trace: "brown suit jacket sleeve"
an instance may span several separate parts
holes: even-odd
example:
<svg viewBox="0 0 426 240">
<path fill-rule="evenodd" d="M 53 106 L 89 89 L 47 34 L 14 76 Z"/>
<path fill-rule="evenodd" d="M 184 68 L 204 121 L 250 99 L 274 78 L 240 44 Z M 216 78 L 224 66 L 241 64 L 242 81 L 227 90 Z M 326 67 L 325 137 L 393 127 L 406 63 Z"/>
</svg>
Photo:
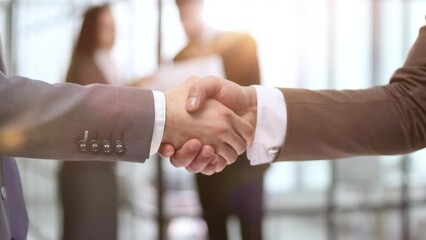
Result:
<svg viewBox="0 0 426 240">
<path fill-rule="evenodd" d="M 149 157 L 149 151 L 153 132 L 154 120 L 154 102 L 152 92 L 148 90 L 115 87 L 104 85 L 96 85 L 81 86 L 67 83 L 51 85 L 43 82 L 20 77 L 8 77 L 0 72 L 0 155 L 7 156 L 49 159 L 80 160 L 115 160 L 142 161 Z M 101 141 L 109 139 L 113 144 L 115 140 L 122 140 L 125 145 L 125 152 L 120 154 L 113 151 L 109 153 L 97 152 L 80 152 L 77 143 L 83 136 L 86 130 L 90 131 L 88 140 L 97 139 Z"/>
<path fill-rule="evenodd" d="M 328 159 L 340 158 L 361 155 L 386 155 L 407 153 L 426 147 L 426 27 L 422 27 L 418 38 L 410 51 L 404 66 L 396 71 L 392 77 L 389 85 L 362 90 L 353 90 L 335 91 L 331 90 L 319 91 L 312 91 L 300 89 L 282 89 L 286 101 L 288 121 L 284 145 L 277 160 L 295 160 Z"/>
</svg>

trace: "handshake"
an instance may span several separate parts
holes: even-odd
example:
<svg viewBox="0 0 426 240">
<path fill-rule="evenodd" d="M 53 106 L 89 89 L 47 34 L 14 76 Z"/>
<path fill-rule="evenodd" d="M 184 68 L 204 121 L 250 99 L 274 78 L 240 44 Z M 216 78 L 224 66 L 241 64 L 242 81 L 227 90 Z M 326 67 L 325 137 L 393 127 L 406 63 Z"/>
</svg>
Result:
<svg viewBox="0 0 426 240">
<path fill-rule="evenodd" d="M 169 157 L 172 164 L 176 167 L 184 167 L 191 172 L 200 172 L 206 175 L 210 175 L 221 171 L 228 165 L 233 163 L 238 155 L 242 154 L 253 141 L 256 124 L 257 110 L 257 102 L 256 91 L 254 87 L 243 87 L 235 83 L 212 76 L 204 78 L 192 77 L 182 84 L 165 92 L 166 104 L 166 118 L 163 136 L 159 154 L 164 157 Z"/>
</svg>

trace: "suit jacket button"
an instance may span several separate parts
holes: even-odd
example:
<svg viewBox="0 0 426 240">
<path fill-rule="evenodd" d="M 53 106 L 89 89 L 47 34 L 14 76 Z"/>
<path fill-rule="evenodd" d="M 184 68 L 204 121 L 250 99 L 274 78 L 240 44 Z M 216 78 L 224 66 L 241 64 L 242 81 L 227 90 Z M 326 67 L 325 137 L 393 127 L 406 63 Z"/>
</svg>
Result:
<svg viewBox="0 0 426 240">
<path fill-rule="evenodd" d="M 6 189 L 3 185 L 0 190 L 2 199 L 5 200 L 7 198 L 7 194 Z"/>
<path fill-rule="evenodd" d="M 110 153 L 112 150 L 112 146 L 110 141 L 106 140 L 105 139 L 102 143 L 102 151 L 105 153 Z"/>
<path fill-rule="evenodd" d="M 123 141 L 121 140 L 116 140 L 114 146 L 114 150 L 115 152 L 120 154 L 124 152 L 125 150 L 125 146 Z"/>
<path fill-rule="evenodd" d="M 88 146 L 87 141 L 83 140 L 80 140 L 78 143 L 78 147 L 81 152 L 86 152 L 88 148 Z"/>
<path fill-rule="evenodd" d="M 90 143 L 90 147 L 91 151 L 95 153 L 99 151 L 101 146 L 100 141 L 98 140 L 92 140 Z"/>
</svg>

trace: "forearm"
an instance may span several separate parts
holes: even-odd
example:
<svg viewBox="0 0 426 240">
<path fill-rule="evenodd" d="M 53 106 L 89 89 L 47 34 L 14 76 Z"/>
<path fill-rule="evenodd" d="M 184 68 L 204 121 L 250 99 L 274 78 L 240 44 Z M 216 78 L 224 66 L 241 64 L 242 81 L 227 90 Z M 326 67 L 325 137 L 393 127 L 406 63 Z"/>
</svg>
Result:
<svg viewBox="0 0 426 240">
<path fill-rule="evenodd" d="M 391 85 L 361 90 L 332 90 L 314 91 L 302 89 L 281 89 L 285 100 L 273 100 L 270 94 L 262 94 L 268 96 L 269 102 L 259 102 L 258 108 L 265 110 L 258 110 L 257 119 L 266 119 L 269 124 L 257 122 L 255 138 L 256 146 L 250 146 L 248 152 L 253 163 L 263 163 L 268 161 L 274 153 L 280 153 L 275 157 L 275 161 L 296 160 L 332 159 L 363 155 L 390 155 L 407 153 L 426 147 L 426 100 L 423 92 L 418 90 L 424 88 L 422 76 L 426 75 L 426 69 L 405 66 L 397 71 L 392 78 Z M 280 136 L 273 131 L 269 131 L 268 137 L 262 137 L 257 134 L 261 131 L 266 132 L 270 129 L 280 129 Z M 285 112 L 287 118 L 276 119 L 273 114 Z M 271 108 L 267 105 L 273 105 L 279 101 L 284 101 L 284 106 Z M 283 143 L 281 148 L 276 148 L 279 142 Z M 258 93 L 258 99 L 263 97 Z M 259 154 L 251 154 L 255 151 Z"/>
<path fill-rule="evenodd" d="M 294 160 L 331 159 L 348 157 L 360 155 L 387 155 L 408 153 L 426 146 L 425 113 L 423 108 L 423 113 L 417 112 L 421 106 L 411 106 L 405 102 L 409 95 L 391 94 L 392 90 L 403 86 L 388 86 L 356 91 L 314 91 L 290 89 L 283 90 L 287 103 L 288 117 L 286 139 L 278 160 Z"/>
<path fill-rule="evenodd" d="M 151 91 L 138 89 L 113 87 L 104 85 L 91 85 L 86 87 L 70 84 L 60 84 L 52 85 L 42 82 L 19 77 L 6 77 L 1 74 L 0 87 L 1 103 L 0 130 L 1 138 L 0 151 L 2 155 L 33 158 L 83 160 L 118 160 L 141 161 L 148 158 L 152 135 L 154 120 L 154 105 Z M 83 139 L 83 135 L 86 130 L 89 131 L 89 139 L 110 140 L 113 144 L 114 140 L 122 140 L 126 148 L 124 152 L 119 154 L 113 151 L 107 154 L 102 152 L 81 152 L 77 146 L 78 140 Z"/>
</svg>

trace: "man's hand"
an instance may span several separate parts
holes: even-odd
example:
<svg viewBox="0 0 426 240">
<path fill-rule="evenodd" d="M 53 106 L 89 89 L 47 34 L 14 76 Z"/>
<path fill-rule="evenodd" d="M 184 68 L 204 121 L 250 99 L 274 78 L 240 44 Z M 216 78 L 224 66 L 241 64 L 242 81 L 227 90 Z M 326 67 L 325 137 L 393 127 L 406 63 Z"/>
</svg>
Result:
<svg viewBox="0 0 426 240">
<path fill-rule="evenodd" d="M 254 87 L 243 87 L 233 82 L 214 76 L 209 76 L 193 82 L 189 90 L 186 105 L 186 110 L 189 112 L 196 112 L 203 106 L 208 99 L 212 98 L 218 101 L 239 115 L 244 117 L 254 125 L 256 125 L 257 101 L 256 93 Z M 249 140 L 252 141 L 253 137 Z"/>
<path fill-rule="evenodd" d="M 245 137 L 247 145 L 251 143 L 253 139 L 254 129 L 256 125 L 257 107 L 257 99 L 254 87 L 242 87 L 235 83 L 216 77 L 211 76 L 203 79 L 198 79 L 194 78 L 189 82 L 190 86 L 185 107 L 188 112 L 194 113 L 200 110 L 201 111 L 208 106 L 202 107 L 212 98 L 220 102 L 245 119 L 253 126 L 253 131 L 250 136 Z M 185 166 L 189 171 L 198 172 L 208 175 L 221 171 L 225 166 L 218 155 L 213 152 L 218 150 L 212 146 L 204 145 L 203 147 L 197 136 L 195 138 L 185 143 L 180 150 L 176 150 L 172 145 L 166 144 L 162 144 L 159 151 L 160 155 L 171 158 L 172 164 L 176 166 Z"/>
<path fill-rule="evenodd" d="M 192 78 L 183 84 L 170 90 L 165 92 L 166 100 L 166 123 L 162 141 L 163 145 L 160 150 L 160 154 L 168 156 L 167 152 L 174 152 L 174 149 L 182 149 L 173 154 L 172 164 L 176 166 L 185 167 L 190 171 L 197 172 L 202 172 L 207 174 L 221 171 L 226 165 L 234 162 L 237 156 L 245 151 L 247 144 L 252 141 L 254 130 L 254 126 L 252 114 L 247 111 L 239 110 L 246 117 L 242 118 L 234 112 L 213 99 L 207 99 L 212 92 L 206 92 L 200 96 L 198 103 L 198 108 L 194 108 L 191 114 L 185 111 L 186 99 L 190 87 L 202 82 L 199 78 Z M 212 87 L 210 85 L 201 87 L 192 94 L 196 94 L 206 88 Z M 196 161 L 197 156 L 203 157 L 203 161 Z M 186 142 L 191 139 L 197 139 L 200 141 L 194 140 Z M 201 146 L 200 140 L 205 146 Z"/>
</svg>

